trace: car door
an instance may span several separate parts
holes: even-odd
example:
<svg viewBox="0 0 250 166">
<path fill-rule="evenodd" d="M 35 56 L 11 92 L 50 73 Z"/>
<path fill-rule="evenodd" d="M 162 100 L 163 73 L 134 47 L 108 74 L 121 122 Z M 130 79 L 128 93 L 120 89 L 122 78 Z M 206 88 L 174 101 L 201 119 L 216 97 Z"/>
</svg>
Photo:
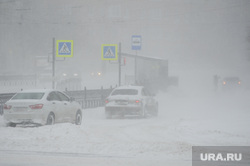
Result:
<svg viewBox="0 0 250 166">
<path fill-rule="evenodd" d="M 49 102 L 50 112 L 53 112 L 55 115 L 55 122 L 58 123 L 63 122 L 63 117 L 62 102 L 61 102 L 59 97 L 55 91 L 53 91 L 49 93 L 47 99 Z"/>
<path fill-rule="evenodd" d="M 63 120 L 65 122 L 71 122 L 74 114 L 75 114 L 73 110 L 75 108 L 72 108 L 72 105 L 70 101 L 70 98 L 61 92 L 58 91 L 57 94 L 59 97 L 62 103 Z"/>
</svg>

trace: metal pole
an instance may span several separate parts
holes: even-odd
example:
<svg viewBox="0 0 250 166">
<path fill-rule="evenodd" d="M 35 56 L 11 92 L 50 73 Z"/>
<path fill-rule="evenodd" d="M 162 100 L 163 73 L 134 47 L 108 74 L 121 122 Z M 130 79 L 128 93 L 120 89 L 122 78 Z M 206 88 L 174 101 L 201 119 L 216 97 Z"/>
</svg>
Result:
<svg viewBox="0 0 250 166">
<path fill-rule="evenodd" d="M 84 90 L 84 103 L 83 101 L 84 104 L 83 108 L 86 109 L 87 107 L 87 90 L 85 85 Z"/>
<path fill-rule="evenodd" d="M 119 44 L 119 48 L 118 59 L 119 63 L 118 61 L 119 65 L 118 64 L 119 68 L 118 66 L 119 73 L 117 74 L 119 74 L 118 78 L 119 76 L 119 81 L 118 85 L 121 86 L 121 41 Z"/>
<path fill-rule="evenodd" d="M 55 89 L 55 38 L 53 38 L 53 42 L 52 55 L 52 89 Z"/>
<path fill-rule="evenodd" d="M 135 86 L 137 83 L 137 51 L 136 49 L 136 54 L 134 64 L 135 62 L 134 71 L 134 76 Z"/>
</svg>

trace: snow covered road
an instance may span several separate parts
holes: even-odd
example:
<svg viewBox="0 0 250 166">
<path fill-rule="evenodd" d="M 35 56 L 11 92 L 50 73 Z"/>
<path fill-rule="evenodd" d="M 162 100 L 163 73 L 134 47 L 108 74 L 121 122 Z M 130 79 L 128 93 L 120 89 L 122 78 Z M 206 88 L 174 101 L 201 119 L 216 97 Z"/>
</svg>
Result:
<svg viewBox="0 0 250 166">
<path fill-rule="evenodd" d="M 135 118 L 115 119 L 106 120 L 104 116 L 104 107 L 84 110 L 84 116 L 83 123 L 80 127 L 72 124 L 57 124 L 53 126 L 31 127 L 25 127 L 21 126 L 14 128 L 4 127 L 3 117 L 0 117 L 0 165 L 96 165 L 100 166 L 127 165 L 146 165 L 150 166 L 154 165 L 161 166 L 169 164 L 174 165 L 191 165 L 191 160 L 192 156 L 191 151 L 192 146 L 250 146 L 250 141 L 249 122 L 250 114 L 249 92 L 244 92 L 244 94 L 236 94 L 232 96 L 228 96 L 224 94 L 217 95 L 195 96 L 181 95 L 173 93 L 169 94 L 162 94 L 158 96 L 160 105 L 159 112 L 159 116 L 155 118 L 139 119 Z"/>
</svg>

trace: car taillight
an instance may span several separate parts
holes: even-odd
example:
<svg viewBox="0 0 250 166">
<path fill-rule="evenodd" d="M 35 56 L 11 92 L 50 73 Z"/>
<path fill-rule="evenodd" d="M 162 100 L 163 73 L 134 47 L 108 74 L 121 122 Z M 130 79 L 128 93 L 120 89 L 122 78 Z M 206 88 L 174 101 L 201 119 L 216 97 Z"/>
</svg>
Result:
<svg viewBox="0 0 250 166">
<path fill-rule="evenodd" d="M 43 104 L 36 104 L 34 105 L 33 105 L 28 106 L 32 109 L 42 109 L 43 108 Z"/>
<path fill-rule="evenodd" d="M 106 104 L 110 102 L 109 101 L 107 98 L 105 101 Z"/>
<path fill-rule="evenodd" d="M 8 109 L 7 110 L 12 108 L 12 106 L 10 105 L 4 104 L 4 109 Z"/>
<path fill-rule="evenodd" d="M 135 103 L 140 103 L 140 100 L 135 100 Z"/>
</svg>

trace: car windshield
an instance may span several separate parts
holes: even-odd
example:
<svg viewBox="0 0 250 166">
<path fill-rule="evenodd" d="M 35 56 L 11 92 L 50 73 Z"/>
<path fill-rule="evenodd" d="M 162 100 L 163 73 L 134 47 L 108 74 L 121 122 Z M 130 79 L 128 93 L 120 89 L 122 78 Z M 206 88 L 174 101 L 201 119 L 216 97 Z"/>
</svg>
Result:
<svg viewBox="0 0 250 166">
<path fill-rule="evenodd" d="M 42 99 L 42 98 L 44 95 L 44 93 L 38 93 L 32 92 L 34 93 L 17 93 L 12 99 L 12 100 L 25 99 L 36 99 L 34 100 Z"/>
<path fill-rule="evenodd" d="M 116 90 L 111 94 L 112 96 L 117 95 L 137 95 L 138 94 L 138 90 L 134 89 L 118 89 Z"/>
</svg>

